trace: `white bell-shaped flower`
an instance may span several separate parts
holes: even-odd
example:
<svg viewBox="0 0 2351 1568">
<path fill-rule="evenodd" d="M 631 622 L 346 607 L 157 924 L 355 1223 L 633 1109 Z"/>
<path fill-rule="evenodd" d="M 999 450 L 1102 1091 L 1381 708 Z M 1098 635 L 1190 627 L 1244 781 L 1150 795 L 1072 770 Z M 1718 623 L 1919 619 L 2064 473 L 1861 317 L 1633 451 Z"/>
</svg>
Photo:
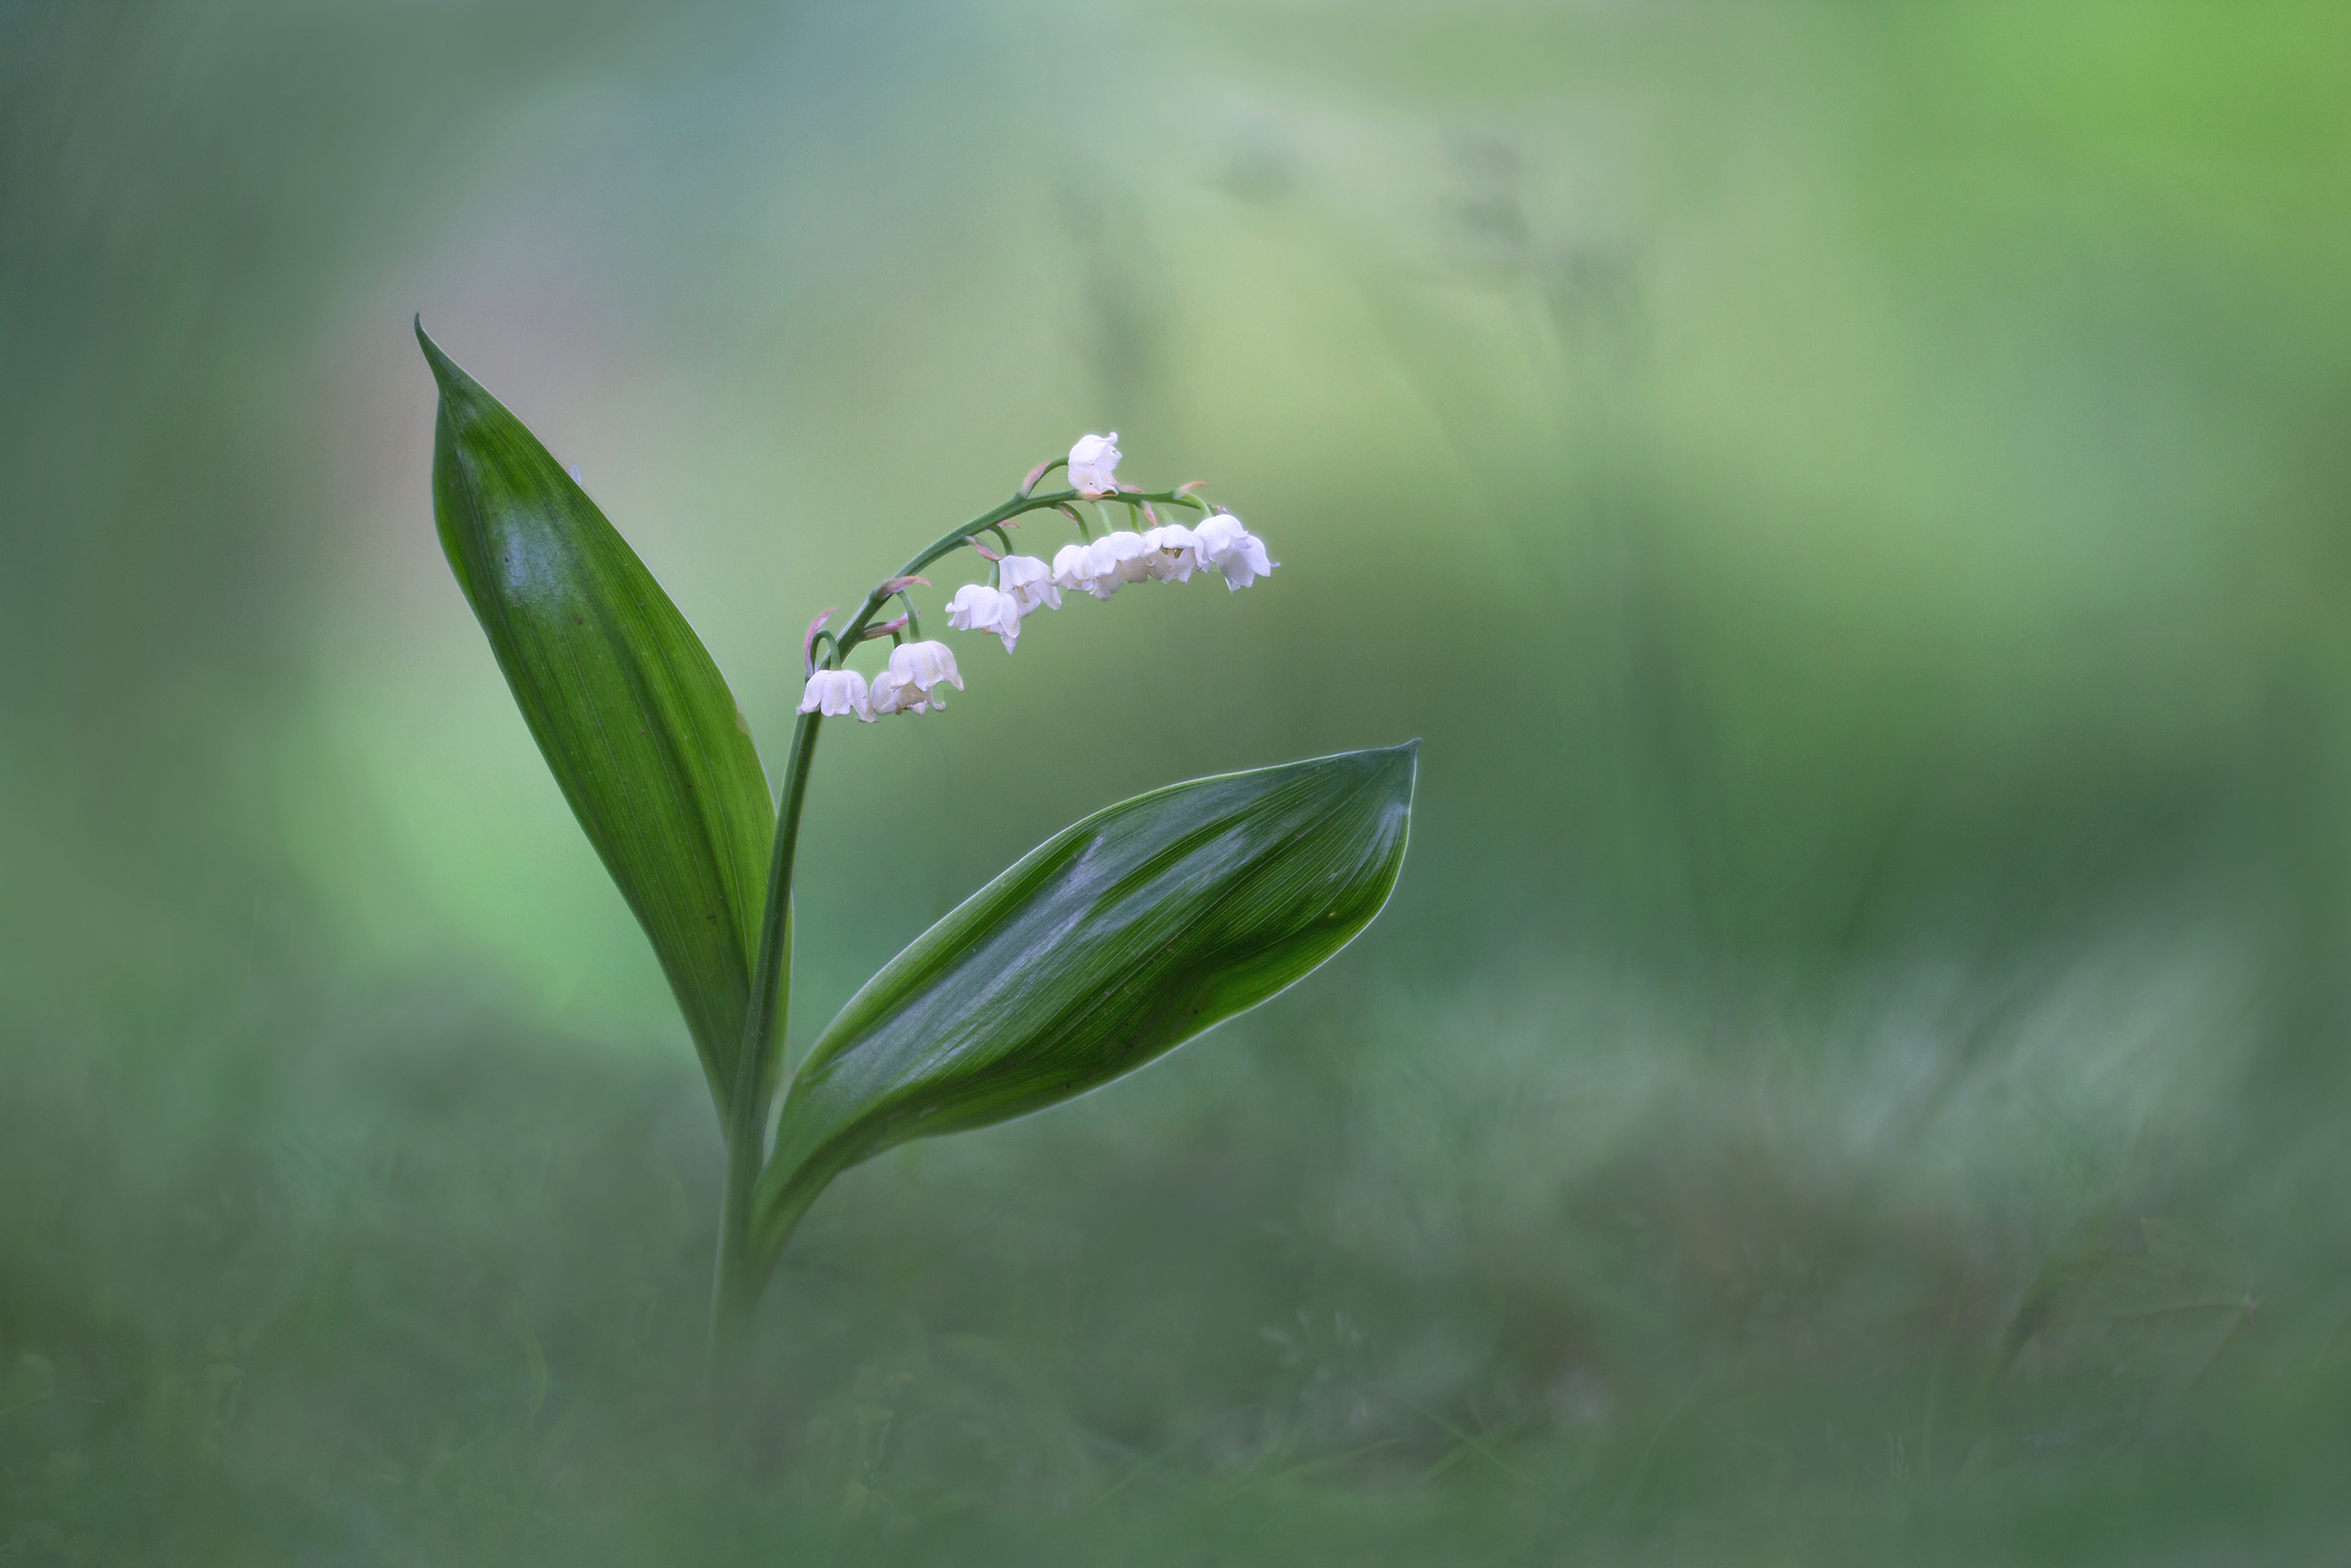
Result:
<svg viewBox="0 0 2351 1568">
<path fill-rule="evenodd" d="M 1091 547 L 1097 583 L 1107 580 L 1113 592 L 1118 585 L 1144 580 L 1152 575 L 1148 557 L 1150 553 L 1141 535 L 1125 529 L 1106 534 Z M 1110 596 L 1099 586 L 1094 590 L 1099 597 Z"/>
<path fill-rule="evenodd" d="M 987 585 L 973 583 L 961 586 L 947 604 L 948 621 L 951 629 L 998 633 L 1008 653 L 1012 652 L 1019 632 L 1022 616 L 1019 599 Z"/>
<path fill-rule="evenodd" d="M 1025 616 L 1044 606 L 1059 609 L 1061 590 L 1055 583 L 1052 570 L 1040 559 L 1023 556 L 1007 556 L 998 562 L 998 576 L 1001 591 L 1017 601 L 1021 614 Z"/>
<path fill-rule="evenodd" d="M 1147 531 L 1142 538 L 1145 549 L 1144 559 L 1149 575 L 1157 580 L 1184 582 L 1203 565 L 1197 536 L 1191 529 L 1181 525 L 1165 525 Z"/>
<path fill-rule="evenodd" d="M 1219 512 L 1204 520 L 1195 531 L 1200 559 L 1224 574 L 1230 591 L 1249 586 L 1258 577 L 1269 574 L 1280 564 L 1270 560 L 1263 542 L 1247 529 L 1238 517 L 1229 513 Z"/>
<path fill-rule="evenodd" d="M 1095 575 L 1091 545 L 1072 542 L 1057 551 L 1052 565 L 1052 582 L 1061 591 L 1074 592 L 1095 592 Z M 1107 592 L 1096 592 L 1098 599 L 1110 597 Z M 1116 585 L 1114 580 L 1110 588 L 1114 591 Z"/>
<path fill-rule="evenodd" d="M 873 722 L 875 715 L 871 705 L 867 682 L 856 672 L 845 670 L 819 670 L 809 676 L 798 711 L 803 713 L 818 712 L 826 716 L 854 716 L 865 722 Z"/>
<path fill-rule="evenodd" d="M 903 644 L 893 649 L 888 662 L 888 673 L 913 685 L 925 696 L 935 698 L 935 688 L 942 684 L 951 685 L 959 691 L 966 688 L 950 647 L 937 641 L 923 641 Z"/>
<path fill-rule="evenodd" d="M 899 712 L 924 713 L 945 704 L 936 688 L 946 684 L 964 690 L 964 685 L 951 651 L 944 643 L 928 641 L 900 645 L 892 652 L 886 671 L 875 678 L 872 687 L 871 705 L 875 716 Z"/>
<path fill-rule="evenodd" d="M 1068 471 L 1072 487 L 1088 499 L 1116 493 L 1114 472 L 1122 455 L 1116 446 L 1117 432 L 1113 432 L 1107 436 L 1089 434 L 1081 437 L 1069 452 Z"/>
<path fill-rule="evenodd" d="M 871 686 L 871 706 L 875 717 L 904 712 L 918 714 L 928 712 L 934 704 L 910 682 L 904 681 L 887 670 L 875 678 Z"/>
<path fill-rule="evenodd" d="M 1112 546 L 1107 537 L 1088 544 L 1069 546 L 1056 554 L 1056 582 L 1070 590 L 1090 592 L 1095 598 L 1105 601 L 1113 596 L 1127 579 L 1123 575 L 1122 565 L 1132 557 L 1116 546 Z"/>
<path fill-rule="evenodd" d="M 905 682 L 885 670 L 875 677 L 872 692 L 872 709 L 878 720 L 895 712 L 931 712 L 931 703 Z"/>
</svg>

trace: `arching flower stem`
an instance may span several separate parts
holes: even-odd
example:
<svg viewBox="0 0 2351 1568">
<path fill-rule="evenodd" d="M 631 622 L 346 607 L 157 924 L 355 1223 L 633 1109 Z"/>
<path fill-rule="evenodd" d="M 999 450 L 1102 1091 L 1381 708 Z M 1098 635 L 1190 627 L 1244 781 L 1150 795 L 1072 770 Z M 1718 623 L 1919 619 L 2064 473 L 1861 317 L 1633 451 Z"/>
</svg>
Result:
<svg viewBox="0 0 2351 1568">
<path fill-rule="evenodd" d="M 935 560 L 969 543 L 976 536 L 991 531 L 1026 512 L 1063 508 L 1075 515 L 1071 504 L 1082 498 L 1074 489 L 1040 495 L 1018 494 L 995 508 L 959 526 L 909 559 L 897 575 L 910 577 Z M 853 648 L 864 629 L 895 589 L 886 584 L 875 590 L 841 636 L 841 646 Z M 1123 501 L 1182 503 L 1207 510 L 1206 505 L 1194 497 L 1171 492 L 1121 492 L 1116 498 Z"/>
<path fill-rule="evenodd" d="M 764 1270 L 751 1249 L 748 1221 L 753 1190 L 766 1159 L 768 1114 L 784 1080 L 797 842 L 821 714 L 799 714 L 787 756 L 760 931 L 727 1119 L 726 1173 L 713 1303 L 711 1350 L 715 1364 L 738 1343 L 758 1298 Z M 911 579 L 926 566 L 987 533 L 1029 511 L 1060 509 L 1075 517 L 1075 488 L 1035 496 L 1034 484 L 1066 459 L 1046 464 L 1010 499 L 941 536 L 872 591 L 853 619 L 838 633 L 818 632 L 828 614 L 810 628 L 805 654 L 811 667 L 839 669 L 861 642 L 890 632 L 874 628 L 875 618 L 892 597 L 906 597 Z M 1136 498 L 1201 505 L 1189 497 L 1163 491 Z M 907 626 L 920 635 L 907 598 Z M 819 642 L 831 644 L 820 660 Z"/>
</svg>

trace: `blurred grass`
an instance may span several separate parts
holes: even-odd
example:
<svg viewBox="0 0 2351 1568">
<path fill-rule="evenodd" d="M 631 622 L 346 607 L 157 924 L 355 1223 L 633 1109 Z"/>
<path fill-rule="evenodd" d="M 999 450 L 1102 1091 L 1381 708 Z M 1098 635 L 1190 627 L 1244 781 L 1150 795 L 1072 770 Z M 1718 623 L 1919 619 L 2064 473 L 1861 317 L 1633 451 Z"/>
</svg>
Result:
<svg viewBox="0 0 2351 1568">
<path fill-rule="evenodd" d="M 2341 1555 L 2346 1387 L 2345 648 L 2346 23 L 2320 5 L 1321 6 L 264 5 L 0 7 L 0 1553 L 45 1562 L 2277 1562 Z M 1301 989 L 1081 1107 L 881 1159 L 827 1196 L 786 1260 L 754 1369 L 714 1414 L 697 1378 L 717 1141 L 656 970 L 545 777 L 430 539 L 430 385 L 402 334 L 412 308 L 571 462 L 703 631 L 772 750 L 801 625 L 1083 429 L 1118 428 L 1138 477 L 1212 479 L 1286 563 L 1250 594 L 1138 591 L 1051 616 L 940 719 L 845 736 L 812 799 L 799 1026 L 811 1027 L 926 922 L 1053 827 L 1166 779 L 1426 735 L 1413 862 L 1382 923 Z"/>
</svg>

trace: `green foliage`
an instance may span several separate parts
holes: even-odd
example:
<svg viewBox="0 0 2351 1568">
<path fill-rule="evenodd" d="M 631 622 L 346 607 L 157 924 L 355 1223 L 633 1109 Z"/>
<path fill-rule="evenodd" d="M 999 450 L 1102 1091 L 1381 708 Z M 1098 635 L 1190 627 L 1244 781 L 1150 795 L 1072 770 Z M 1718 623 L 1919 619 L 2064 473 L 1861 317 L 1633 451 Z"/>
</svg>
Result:
<svg viewBox="0 0 2351 1568">
<path fill-rule="evenodd" d="M 1278 993 L 1339 951 L 1374 917 L 1394 886 L 1405 852 L 1417 742 L 1170 786 L 1106 809 L 1056 834 L 959 906 L 899 955 L 852 999 L 812 1048 L 788 1096 L 778 1148 L 759 1197 L 760 1239 L 771 1255 L 822 1187 L 842 1169 L 907 1139 L 998 1123 L 1082 1093 L 1143 1065 L 1211 1026 Z"/>
<path fill-rule="evenodd" d="M 517 417 L 439 349 L 418 323 L 416 334 L 441 389 L 432 486 L 437 526 L 452 570 L 483 627 L 530 730 L 581 825 L 651 940 L 688 1024 L 723 1120 L 731 1096 L 758 934 L 772 821 L 761 764 L 732 694 L 694 631 L 601 511 Z"/>
</svg>

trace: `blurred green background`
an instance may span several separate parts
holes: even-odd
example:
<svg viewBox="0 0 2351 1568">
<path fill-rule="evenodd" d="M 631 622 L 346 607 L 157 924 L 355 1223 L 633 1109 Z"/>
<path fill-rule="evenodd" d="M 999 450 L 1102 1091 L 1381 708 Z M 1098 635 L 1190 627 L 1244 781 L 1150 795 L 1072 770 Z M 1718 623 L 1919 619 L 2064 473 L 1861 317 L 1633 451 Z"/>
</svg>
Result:
<svg viewBox="0 0 2351 1568">
<path fill-rule="evenodd" d="M 2310 1563 L 2351 1554 L 2351 13 L 2335 5 L 1703 3 L 632 5 L 502 0 L 0 5 L 0 1563 Z M 892 1153 L 840 1182 L 787 1254 L 731 1413 L 713 1416 L 697 1370 L 718 1182 L 718 1134 L 657 968 L 538 759 L 430 528 L 431 381 L 407 332 L 414 310 L 583 480 L 705 635 L 776 765 L 803 626 L 1088 430 L 1118 429 L 1132 480 L 1210 479 L 1285 564 L 1249 593 L 1144 588 L 1032 620 L 1015 662 L 958 638 L 970 690 L 945 716 L 840 734 L 810 806 L 797 1025 L 812 1030 L 896 947 L 1043 834 L 1108 801 L 1173 779 L 1425 736 L 1412 859 L 1382 921 L 1310 982 L 1131 1081 L 1025 1123 Z"/>
</svg>

